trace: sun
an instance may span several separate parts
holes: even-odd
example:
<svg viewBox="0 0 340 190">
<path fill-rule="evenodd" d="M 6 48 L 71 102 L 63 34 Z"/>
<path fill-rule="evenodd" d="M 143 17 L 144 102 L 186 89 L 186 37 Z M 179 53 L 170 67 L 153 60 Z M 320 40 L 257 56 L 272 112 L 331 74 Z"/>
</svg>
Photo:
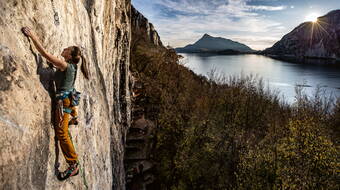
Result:
<svg viewBox="0 0 340 190">
<path fill-rule="evenodd" d="M 315 13 L 310 13 L 312 14 L 307 15 L 305 18 L 306 21 L 313 22 L 314 23 L 318 21 L 319 14 Z"/>
</svg>

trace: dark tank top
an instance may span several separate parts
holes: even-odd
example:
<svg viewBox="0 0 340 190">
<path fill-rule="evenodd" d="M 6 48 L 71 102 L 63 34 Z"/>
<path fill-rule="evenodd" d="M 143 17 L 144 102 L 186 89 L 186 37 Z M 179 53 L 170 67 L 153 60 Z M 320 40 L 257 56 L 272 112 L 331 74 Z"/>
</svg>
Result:
<svg viewBox="0 0 340 190">
<path fill-rule="evenodd" d="M 73 89 L 74 87 L 74 83 L 76 72 L 77 66 L 74 64 L 67 63 L 67 68 L 63 71 L 62 71 L 58 69 L 55 74 L 55 80 L 57 92 L 65 91 L 69 91 Z"/>
</svg>

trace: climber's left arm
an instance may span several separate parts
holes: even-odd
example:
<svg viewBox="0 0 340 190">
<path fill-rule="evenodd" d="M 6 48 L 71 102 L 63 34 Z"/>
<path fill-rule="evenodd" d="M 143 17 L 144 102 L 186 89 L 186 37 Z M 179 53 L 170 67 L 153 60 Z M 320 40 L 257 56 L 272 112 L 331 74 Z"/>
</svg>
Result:
<svg viewBox="0 0 340 190">
<path fill-rule="evenodd" d="M 23 27 L 25 28 L 22 28 L 23 33 L 27 36 L 31 38 L 35 46 L 41 55 L 44 57 L 54 65 L 58 68 L 60 68 L 62 71 L 66 69 L 67 68 L 67 64 L 65 61 L 61 60 L 55 56 L 47 52 L 43 47 L 40 42 L 38 37 L 32 32 L 31 31 L 28 27 Z"/>
<path fill-rule="evenodd" d="M 23 33 L 27 36 L 31 38 L 34 44 L 39 52 L 42 56 L 46 57 L 48 53 L 43 47 L 40 42 L 38 37 L 27 27 L 23 27 L 25 28 L 22 28 Z"/>
</svg>

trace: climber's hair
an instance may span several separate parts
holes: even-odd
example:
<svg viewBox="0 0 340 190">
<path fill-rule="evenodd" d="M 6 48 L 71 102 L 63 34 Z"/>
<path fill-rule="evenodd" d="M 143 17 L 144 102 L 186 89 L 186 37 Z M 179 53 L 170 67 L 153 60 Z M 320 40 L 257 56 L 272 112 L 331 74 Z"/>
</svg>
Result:
<svg viewBox="0 0 340 190">
<path fill-rule="evenodd" d="M 80 59 L 82 60 L 81 69 L 81 70 L 84 75 L 86 79 L 89 79 L 89 73 L 87 65 L 87 62 L 84 56 L 82 55 L 81 50 L 79 47 L 75 46 L 71 46 L 71 55 L 72 57 L 71 61 L 75 64 L 79 63 Z"/>
</svg>

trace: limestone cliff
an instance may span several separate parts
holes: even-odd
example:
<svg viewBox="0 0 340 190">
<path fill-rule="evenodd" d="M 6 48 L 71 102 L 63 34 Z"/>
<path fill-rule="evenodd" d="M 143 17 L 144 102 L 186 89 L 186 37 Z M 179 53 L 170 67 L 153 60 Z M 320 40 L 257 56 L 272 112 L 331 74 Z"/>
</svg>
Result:
<svg viewBox="0 0 340 190">
<path fill-rule="evenodd" d="M 129 62 L 130 40 L 130 0 L 114 0 L 110 1 L 100 0 L 71 0 L 67 1 L 47 0 L 8 0 L 0 2 L 0 130 L 0 189 L 125 189 L 125 174 L 123 164 L 125 134 L 130 124 Z M 60 162 L 62 171 L 67 167 L 62 154 L 58 150 L 54 140 L 54 132 L 52 122 L 52 103 L 54 95 L 54 86 L 52 80 L 54 71 L 39 54 L 28 39 L 24 36 L 20 30 L 24 26 L 29 26 L 40 38 L 44 47 L 52 54 L 59 56 L 63 48 L 73 45 L 81 46 L 89 64 L 91 80 L 87 82 L 79 71 L 75 87 L 83 93 L 79 109 L 80 124 L 70 129 L 81 164 L 81 171 L 79 175 L 63 182 L 58 181 L 54 173 L 55 166 Z"/>
<path fill-rule="evenodd" d="M 131 9 L 131 23 L 133 32 L 135 35 L 136 36 L 141 36 L 145 37 L 154 44 L 159 46 L 163 46 L 159 36 L 152 23 L 149 22 L 147 18 L 146 18 L 137 10 L 132 6 Z"/>
<path fill-rule="evenodd" d="M 331 58 L 340 59 L 340 10 L 332 11 L 326 15 L 318 18 L 318 21 L 314 23 L 312 22 L 307 22 L 300 25 L 293 30 L 293 31 L 286 35 L 272 47 L 265 50 L 264 53 L 274 55 L 295 57 L 299 58 L 303 57 L 324 58 Z"/>
</svg>

